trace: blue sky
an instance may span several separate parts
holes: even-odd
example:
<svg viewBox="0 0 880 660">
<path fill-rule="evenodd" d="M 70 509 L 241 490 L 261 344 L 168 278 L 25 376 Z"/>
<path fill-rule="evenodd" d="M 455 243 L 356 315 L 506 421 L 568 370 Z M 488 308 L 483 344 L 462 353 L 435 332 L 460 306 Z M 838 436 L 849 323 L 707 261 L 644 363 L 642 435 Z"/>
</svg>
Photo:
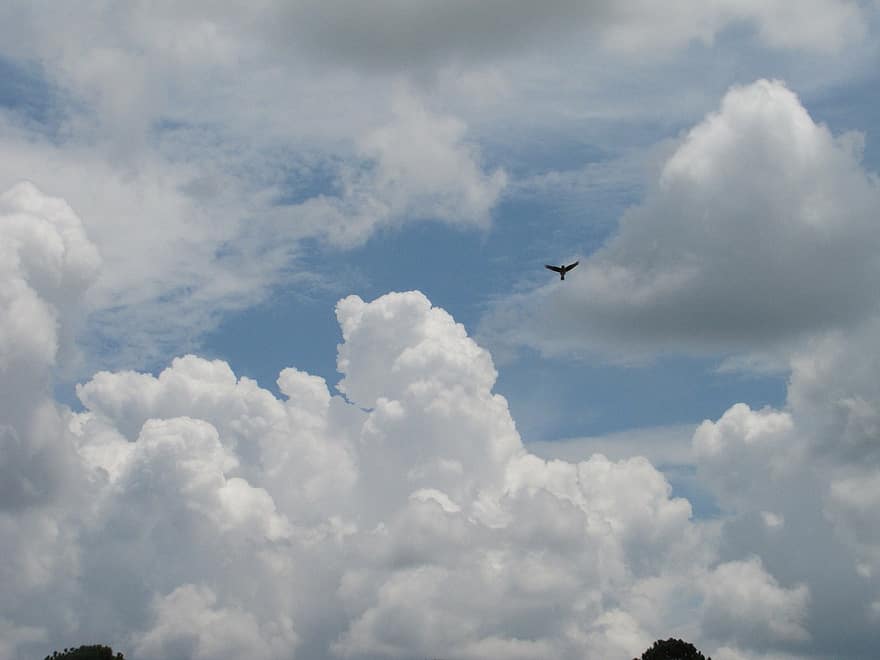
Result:
<svg viewBox="0 0 880 660">
<path fill-rule="evenodd" d="M 497 390 L 507 397 L 525 439 L 548 440 L 606 433 L 630 428 L 697 422 L 718 416 L 734 401 L 744 401 L 755 407 L 783 403 L 785 376 L 717 372 L 717 358 L 667 357 L 646 365 L 623 366 L 588 360 L 541 356 L 527 350 L 500 365 Z M 447 310 L 473 334 L 488 302 L 523 280 L 556 277 L 542 266 L 564 260 L 541 256 L 570 252 L 578 233 L 577 225 L 547 227 L 554 210 L 523 203 L 500 206 L 493 227 L 487 233 L 463 232 L 436 223 L 385 233 L 370 240 L 366 245 L 348 253 L 317 250 L 309 265 L 321 279 L 347 278 L 350 282 L 346 291 L 370 300 L 389 291 L 421 290 L 437 305 Z M 310 292 L 280 291 L 263 305 L 232 315 L 205 339 L 204 350 L 212 356 L 228 360 L 238 373 L 254 378 L 265 387 L 274 388 L 279 364 L 291 364 L 334 382 L 337 378 L 335 355 L 341 336 L 332 310 L 340 294 L 315 287 Z M 589 255 L 601 236 L 584 240 L 580 253 Z M 554 238 L 561 234 L 572 235 L 571 241 Z M 552 242 L 558 249 L 538 247 Z"/>
<path fill-rule="evenodd" d="M 683 636 L 721 660 L 869 658 L 880 609 L 880 393 L 878 386 L 880 147 L 880 14 L 876 0 L 689 2 L 483 2 L 268 2 L 258 7 L 230 1 L 209 6 L 8 3 L 0 12 L 0 526 L 8 595 L 0 596 L 0 660 L 102 638 L 135 658 L 532 658 L 633 657 L 657 637 Z M 563 283 L 543 266 L 581 260 Z"/>
<path fill-rule="evenodd" d="M 642 199 L 647 180 L 627 175 L 599 183 L 586 182 L 587 189 L 540 192 L 511 190 L 492 209 L 492 225 L 486 230 L 462 230 L 439 221 L 381 231 L 353 250 L 339 251 L 314 242 L 303 256 L 308 269 L 322 283 L 304 288 L 295 285 L 279 287 L 268 301 L 225 317 L 204 340 L 204 350 L 233 364 L 237 370 L 273 389 L 278 364 L 295 364 L 332 382 L 336 379 L 335 348 L 340 338 L 332 309 L 341 293 L 354 293 L 368 299 L 389 291 L 421 290 L 474 333 L 489 302 L 509 292 L 551 278 L 542 265 L 593 253 L 613 234 L 622 212 Z M 784 403 L 786 373 L 719 373 L 719 357 L 670 356 L 634 366 L 617 366 L 597 357 L 587 360 L 551 359 L 526 351 L 502 362 L 498 389 L 509 399 L 526 440 L 546 440 L 619 431 L 631 427 L 692 423 L 719 416 L 735 400 L 757 407 Z M 690 127 L 686 120 L 646 117 L 639 121 L 571 121 L 569 126 L 531 129 L 509 143 L 490 133 L 480 147 L 486 169 L 502 168 L 520 181 L 550 173 L 577 172 L 595 166 L 601 173 L 623 154 L 650 150 L 666 140 L 674 140 Z M 872 97 L 876 95 L 877 79 L 873 76 L 812 90 L 802 101 L 815 120 L 827 124 L 834 134 L 857 129 L 865 138 L 864 165 L 874 171 L 880 159 Z M 730 68 L 726 58 L 746 60 L 711 84 L 721 93 L 730 85 L 749 81 L 750 69 L 784 77 L 793 65 L 773 52 L 769 67 L 724 42 L 734 39 L 723 35 L 715 48 L 694 47 L 689 57 L 712 57 L 708 68 Z M 326 179 L 311 191 L 316 194 L 328 191 Z M 291 195 L 310 195 L 298 188 Z M 542 414 L 550 405 L 554 416 Z"/>
</svg>

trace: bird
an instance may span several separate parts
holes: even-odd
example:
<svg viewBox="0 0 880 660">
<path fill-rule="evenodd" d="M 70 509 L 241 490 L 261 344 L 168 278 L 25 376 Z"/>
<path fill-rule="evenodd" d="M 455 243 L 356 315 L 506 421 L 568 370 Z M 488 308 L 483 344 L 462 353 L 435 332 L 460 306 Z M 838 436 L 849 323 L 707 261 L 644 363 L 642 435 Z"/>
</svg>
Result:
<svg viewBox="0 0 880 660">
<path fill-rule="evenodd" d="M 549 265 L 545 265 L 546 268 L 556 272 L 560 274 L 560 280 L 565 280 L 565 274 L 576 267 L 579 263 L 579 261 L 575 261 L 575 262 L 569 265 L 555 266 Z"/>
</svg>

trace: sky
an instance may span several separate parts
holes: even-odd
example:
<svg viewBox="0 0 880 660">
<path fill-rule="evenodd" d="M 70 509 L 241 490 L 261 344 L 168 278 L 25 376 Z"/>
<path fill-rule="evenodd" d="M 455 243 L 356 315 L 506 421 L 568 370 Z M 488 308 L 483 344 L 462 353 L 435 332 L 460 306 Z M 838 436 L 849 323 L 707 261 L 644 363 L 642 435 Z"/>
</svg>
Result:
<svg viewBox="0 0 880 660">
<path fill-rule="evenodd" d="M 686 0 L 662 6 L 642 0 L 287 2 L 8 2 L 0 6 L 0 556 L 0 660 L 39 657 L 79 644 L 107 643 L 134 660 L 254 658 L 269 660 L 633 658 L 658 638 L 683 637 L 717 660 L 874 659 L 880 618 L 880 222 L 879 5 L 875 0 Z M 578 261 L 564 282 L 543 267 Z"/>
</svg>

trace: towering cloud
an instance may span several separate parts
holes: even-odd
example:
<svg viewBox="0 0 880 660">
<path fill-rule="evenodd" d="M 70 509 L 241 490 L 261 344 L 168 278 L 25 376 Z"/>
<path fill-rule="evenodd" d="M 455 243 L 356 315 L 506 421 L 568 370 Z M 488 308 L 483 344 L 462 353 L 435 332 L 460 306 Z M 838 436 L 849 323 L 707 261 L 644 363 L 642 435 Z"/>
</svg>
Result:
<svg viewBox="0 0 880 660">
<path fill-rule="evenodd" d="M 4 383 L 32 413 L 4 409 L 3 512 L 4 591 L 1 603 L 7 656 L 64 645 L 70 637 L 107 640 L 137 658 L 182 657 L 409 657 L 422 654 L 480 658 L 498 655 L 575 657 L 589 650 L 632 653 L 666 625 L 648 624 L 626 613 L 626 600 L 638 585 L 660 576 L 685 586 L 708 557 L 686 501 L 671 498 L 664 478 L 643 459 L 613 463 L 599 456 L 579 465 L 539 460 L 524 450 L 503 398 L 491 392 L 496 375 L 491 359 L 450 316 L 419 293 L 390 294 L 369 304 L 353 296 L 339 302 L 341 395 L 332 396 L 323 380 L 289 368 L 280 374 L 281 400 L 223 364 L 187 355 L 158 375 L 101 372 L 77 390 L 86 411 L 76 414 L 50 400 L 46 370 L 57 354 L 55 333 L 68 319 L 58 291 L 79 291 L 94 274 L 98 258 L 67 208 L 26 185 L 8 194 L 33 216 L 4 215 L 4 232 L 26 238 L 42 230 L 43 242 L 16 239 L 17 252 L 5 262 L 35 313 L 31 333 L 7 332 L 11 355 L 28 356 L 30 371 L 42 369 L 41 380 L 17 380 L 18 371 L 3 371 Z"/>
</svg>

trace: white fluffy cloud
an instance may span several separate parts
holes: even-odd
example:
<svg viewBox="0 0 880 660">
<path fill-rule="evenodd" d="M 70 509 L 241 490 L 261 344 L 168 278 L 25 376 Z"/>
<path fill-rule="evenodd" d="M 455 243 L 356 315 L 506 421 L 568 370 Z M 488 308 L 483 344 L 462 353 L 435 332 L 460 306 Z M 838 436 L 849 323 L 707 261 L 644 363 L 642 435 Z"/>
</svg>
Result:
<svg viewBox="0 0 880 660">
<path fill-rule="evenodd" d="M 533 346 L 549 353 L 615 351 L 629 356 L 667 351 L 720 353 L 766 351 L 798 338 L 837 327 L 846 327 L 875 313 L 878 305 L 876 282 L 880 272 L 875 246 L 880 228 L 875 221 L 880 192 L 876 177 L 860 167 L 860 136 L 850 134 L 834 137 L 826 126 L 814 123 L 795 95 L 781 83 L 764 80 L 728 91 L 719 110 L 691 129 L 665 163 L 655 185 L 641 205 L 630 209 L 621 220 L 618 234 L 581 264 L 568 280 L 502 300 L 486 323 L 487 336 L 502 341 Z"/>
<path fill-rule="evenodd" d="M 52 422 L 29 434 L 35 415 L 21 421 L 3 406 L 17 450 L 3 453 L 3 469 L 47 486 L 66 480 L 64 487 L 32 500 L 3 492 L 4 593 L 0 605 L 6 627 L 14 633 L 7 657 L 27 648 L 39 652 L 74 637 L 107 640 L 136 658 L 181 657 L 411 657 L 420 654 L 473 658 L 543 654 L 572 659 L 592 650 L 634 653 L 657 632 L 624 611 L 628 591 L 657 575 L 686 586 L 695 566 L 709 560 L 687 501 L 671 498 L 667 482 L 644 458 L 614 463 L 600 456 L 582 463 L 544 462 L 524 450 L 503 399 L 491 391 L 496 375 L 491 359 L 450 316 L 418 293 L 402 293 L 367 303 L 353 296 L 340 301 L 337 311 L 344 338 L 340 351 L 341 388 L 354 403 L 331 395 L 322 379 L 288 368 L 279 377 L 283 400 L 234 374 L 225 363 L 184 356 L 159 375 L 101 372 L 77 390 L 87 410 L 75 414 L 50 400 L 47 381 L 26 384 L 26 395 Z M 41 453 L 66 461 L 60 475 L 18 457 Z M 36 295 L 62 326 L 64 309 Z M 58 286 L 75 286 L 78 273 L 61 271 Z M 4 371 L 5 387 L 15 383 L 15 375 Z"/>
<path fill-rule="evenodd" d="M 61 330 L 70 331 L 70 327 L 59 324 L 58 315 L 65 314 L 67 325 L 75 322 L 75 312 L 87 287 L 96 276 L 100 259 L 94 246 L 85 236 L 81 222 L 64 200 L 45 196 L 31 183 L 20 183 L 0 195 L 0 297 L 5 313 L 0 324 L 0 370 L 8 372 L 17 366 L 27 365 L 20 374 L 35 371 L 39 373 L 54 363 L 59 350 L 70 347 L 71 336 L 61 337 Z"/>
<path fill-rule="evenodd" d="M 80 306 L 86 288 L 95 277 L 100 261 L 97 251 L 87 238 L 79 220 L 63 200 L 45 196 L 31 183 L 21 183 L 0 196 L 0 310 L 0 397 L 3 401 L 3 415 L 0 419 L 0 446 L 4 458 L 0 468 L 0 508 L 13 511 L 43 503 L 64 490 L 77 464 L 71 452 L 57 445 L 58 436 L 62 433 L 62 422 L 51 404 L 32 395 L 48 387 L 50 370 L 57 364 L 59 353 L 73 359 L 75 352 L 73 337 L 82 318 Z"/>
<path fill-rule="evenodd" d="M 30 414 L 18 414 L 3 400 L 5 451 L 0 455 L 4 485 L 1 514 L 4 592 L 0 598 L 4 658 L 69 645 L 69 639 L 107 641 L 137 660 L 166 657 L 357 658 L 632 657 L 658 638 L 676 634 L 733 657 L 821 656 L 821 649 L 840 643 L 843 656 L 857 658 L 869 635 L 876 601 L 876 536 L 871 534 L 876 466 L 852 463 L 852 453 L 829 451 L 842 428 L 862 439 L 873 399 L 858 372 L 846 379 L 837 367 L 853 350 L 876 351 L 869 332 L 857 344 L 822 347 L 796 363 L 787 410 L 753 411 L 742 405 L 696 430 L 694 451 L 700 471 L 726 512 L 718 521 L 694 521 L 688 501 L 673 496 L 667 480 L 643 457 L 610 460 L 599 453 L 580 463 L 541 459 L 524 448 L 503 398 L 492 392 L 496 374 L 491 358 L 451 316 L 417 292 L 389 294 L 369 303 L 353 295 L 338 302 L 340 395 L 332 395 L 324 380 L 289 367 L 279 375 L 280 399 L 219 361 L 183 356 L 158 375 L 101 371 L 77 389 L 85 410 L 77 414 L 51 401 L 47 378 L 30 382 L 4 370 L 3 388 L 19 387 Z M 35 243 L 8 262 L 22 285 L 62 328 L 74 311 L 51 297 L 55 290 L 80 291 L 97 266 L 94 250 L 73 221 L 69 223 L 71 262 L 89 267 L 60 267 L 44 298 L 44 263 L 53 252 Z M 827 429 L 802 427 L 812 411 L 862 396 Z M 46 372 L 57 347 L 30 358 Z M 51 227 L 51 213 L 31 217 L 24 226 Z M 801 550 L 802 535 L 813 533 L 815 546 Z M 839 383 L 832 389 L 817 386 L 834 375 Z M 808 468 L 817 455 L 829 471 Z M 45 231 L 45 247 L 56 245 L 53 232 Z M 30 336 L 9 334 L 27 348 Z M 836 587 L 822 580 L 827 565 Z M 842 616 L 851 623 L 842 641 Z M 35 498 L 27 483 L 44 488 Z"/>
<path fill-rule="evenodd" d="M 492 391 L 497 376 L 491 359 L 450 316 L 416 292 L 340 300 L 339 396 L 322 379 L 290 367 L 280 371 L 278 398 L 221 362 L 186 355 L 157 374 L 99 371 L 77 388 L 84 410 L 75 414 L 51 397 L 51 370 L 76 363 L 75 337 L 88 310 L 99 341 L 131 342 L 112 352 L 126 365 L 187 343 L 225 311 L 256 303 L 289 271 L 304 237 L 354 246 L 378 228 L 436 219 L 484 229 L 507 183 L 504 172 L 484 165 L 467 121 L 450 109 L 497 102 L 497 91 L 522 84 L 514 111 L 530 117 L 549 78 L 539 65 L 491 69 L 512 48 L 575 37 L 590 53 L 678 48 L 746 23 L 770 47 L 833 51 L 863 35 L 863 4 L 812 0 L 803 12 L 782 2 L 727 1 L 716 3 L 554 3 L 538 11 L 529 3 L 379 3 L 366 14 L 354 4 L 276 4 L 82 6 L 67 12 L 45 3 L 5 3 L 0 11 L 1 56 L 28 63 L 46 116 L 4 106 L 0 121 L 0 266 L 0 660 L 90 641 L 108 641 L 136 660 L 167 657 L 352 658 L 632 657 L 658 637 L 684 635 L 715 656 L 738 658 L 869 656 L 880 599 L 878 584 L 876 326 L 841 330 L 875 311 L 877 181 L 861 169 L 857 136 L 831 136 L 782 85 L 765 81 L 729 92 L 721 108 L 686 136 L 643 205 L 627 214 L 618 237 L 582 267 L 546 313 L 565 320 L 513 339 L 551 350 L 616 346 L 751 348 L 833 327 L 839 332 L 797 347 L 786 408 L 755 411 L 741 404 L 697 429 L 692 455 L 723 513 L 716 521 L 693 521 L 690 505 L 644 457 L 595 455 L 584 461 L 543 460 L 524 448 L 504 399 Z M 438 100 L 431 89 L 465 90 L 464 98 Z M 596 76 L 584 81 L 600 113 Z M 400 72 L 411 74 L 409 93 L 400 93 Z"/>
</svg>

